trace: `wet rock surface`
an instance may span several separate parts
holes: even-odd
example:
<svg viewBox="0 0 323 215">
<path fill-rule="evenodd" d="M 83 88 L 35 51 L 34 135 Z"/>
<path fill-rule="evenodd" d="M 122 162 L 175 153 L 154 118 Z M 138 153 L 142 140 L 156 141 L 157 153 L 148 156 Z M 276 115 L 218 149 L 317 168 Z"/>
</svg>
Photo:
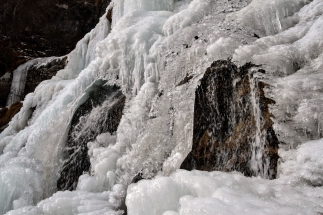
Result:
<svg viewBox="0 0 323 215">
<path fill-rule="evenodd" d="M 12 73 L 7 73 L 1 77 L 0 80 L 0 108 L 6 106 L 7 99 L 10 92 L 12 79 Z"/>
<path fill-rule="evenodd" d="M 24 69 L 18 70 L 11 73 L 6 73 L 0 80 L 0 87 L 3 87 L 4 90 L 1 95 L 0 100 L 0 106 L 10 105 L 13 103 L 24 100 L 25 96 L 30 93 L 34 91 L 35 89 L 42 81 L 50 79 L 54 76 L 57 72 L 65 67 L 67 63 L 67 57 L 63 57 L 59 58 L 51 58 L 43 63 L 35 61 L 34 63 L 28 64 L 28 62 Z M 17 81 L 14 76 L 16 75 L 20 75 L 20 77 Z M 19 74 L 15 73 L 18 71 Z M 16 83 L 13 82 L 20 82 Z"/>
<path fill-rule="evenodd" d="M 276 177 L 277 170 L 278 150 L 278 140 L 272 127 L 271 115 L 268 109 L 268 105 L 275 102 L 265 97 L 263 89 L 266 85 L 254 78 L 254 74 L 263 71 L 251 64 L 247 64 L 239 68 L 229 61 L 216 61 L 206 71 L 200 85 L 195 92 L 196 96 L 195 101 L 193 143 L 192 150 L 182 164 L 181 168 L 189 170 L 195 169 L 209 171 L 238 171 L 247 176 L 251 176 L 262 175 L 263 177 L 272 179 Z M 255 157 L 260 154 L 264 154 L 259 158 Z"/>
<path fill-rule="evenodd" d="M 5 129 L 12 118 L 19 112 L 22 107 L 22 103 L 20 102 L 16 102 L 18 103 L 15 103 L 8 108 L 4 108 L 0 109 L 0 133 Z"/>
<path fill-rule="evenodd" d="M 19 66 L 32 59 L 43 57 L 56 56 L 62 56 L 68 54 L 75 46 L 78 41 L 87 33 L 94 28 L 100 18 L 105 12 L 106 8 L 111 0 L 79 0 L 75 1 L 69 0 L 5 0 L 1 2 L 0 9 L 0 77 L 15 70 Z M 8 83 L 3 83 L 0 79 L 0 106 L 4 106 L 6 102 L 9 93 L 8 88 Z M 30 83 L 26 88 L 27 94 L 33 88 L 34 83 Z"/>
<path fill-rule="evenodd" d="M 35 89 L 42 81 L 50 79 L 54 76 L 57 72 L 65 67 L 67 63 L 67 57 L 62 57 L 64 58 L 57 58 L 51 61 L 47 64 L 40 66 L 34 66 L 29 69 L 28 70 L 24 94 L 22 99 L 29 93 L 33 92 Z"/>
<path fill-rule="evenodd" d="M 90 160 L 88 154 L 88 150 L 87 143 L 95 140 L 99 134 L 108 132 L 113 135 L 116 132 L 122 116 L 126 98 L 122 93 L 119 87 L 115 86 L 98 86 L 89 96 L 86 102 L 79 107 L 73 117 L 68 136 L 68 142 L 64 153 L 65 160 L 57 186 L 58 190 L 75 190 L 79 178 L 84 172 L 88 172 L 90 168 Z"/>
<path fill-rule="evenodd" d="M 99 18 L 104 14 L 106 8 L 111 0 L 79 0 L 75 1 L 69 0 L 54 0 L 50 1 L 46 0 L 4 0 L 0 7 L 0 47 L 2 51 L 0 54 L 0 76 L 8 71 L 12 71 L 20 65 L 28 60 L 39 57 L 58 56 L 62 56 L 70 52 L 75 46 L 78 41 L 88 32 L 93 29 L 98 22 Z"/>
</svg>

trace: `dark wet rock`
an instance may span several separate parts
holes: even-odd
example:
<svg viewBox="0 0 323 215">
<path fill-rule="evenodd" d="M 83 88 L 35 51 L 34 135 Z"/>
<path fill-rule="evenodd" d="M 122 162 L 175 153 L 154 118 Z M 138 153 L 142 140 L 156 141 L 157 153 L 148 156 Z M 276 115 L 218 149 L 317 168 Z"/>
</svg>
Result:
<svg viewBox="0 0 323 215">
<path fill-rule="evenodd" d="M 111 23 L 112 23 L 113 9 L 114 8 L 110 8 L 107 13 L 106 17 L 110 22 Z"/>
<path fill-rule="evenodd" d="M 12 73 L 8 73 L 4 75 L 0 78 L 0 108 L 6 106 L 7 99 L 10 92 L 12 79 Z M 4 77 L 7 76 L 9 77 Z"/>
<path fill-rule="evenodd" d="M 32 59 L 43 57 L 56 56 L 64 56 L 74 49 L 77 42 L 87 33 L 94 28 L 105 11 L 111 0 L 18 0 L 2 0 L 0 8 L 0 78 L 7 72 L 11 72 L 24 63 Z M 0 100 L 0 106 L 4 105 L 8 95 L 7 87 L 0 83 L 1 87 Z"/>
<path fill-rule="evenodd" d="M 98 22 L 100 17 L 104 14 L 110 0 L 46 0 L 4 0 L 0 7 L 0 36 L 0 46 L 3 48 L 7 47 L 6 52 L 11 53 L 16 53 L 18 58 L 22 59 L 51 56 L 61 56 L 70 52 L 75 46 L 78 41 L 88 32 L 93 29 Z M 1 55 L 0 70 L 11 65 L 3 64 Z M 15 65 L 13 69 L 17 68 L 20 65 Z"/>
<path fill-rule="evenodd" d="M 276 177 L 277 170 L 278 150 L 278 140 L 272 127 L 271 115 L 268 109 L 268 105 L 274 102 L 270 99 L 266 98 L 263 90 L 266 85 L 253 77 L 257 72 L 265 72 L 256 68 L 251 63 L 239 68 L 229 61 L 216 61 L 207 69 L 199 87 L 196 91 L 194 118 L 193 143 L 192 150 L 182 164 L 181 168 L 189 170 L 195 169 L 209 171 L 238 171 L 247 176 L 253 176 L 260 175 L 266 178 L 272 179 Z M 251 166 L 253 160 L 252 155 L 253 151 L 257 153 L 261 152 L 263 153 L 261 165 L 256 168 Z M 260 146 L 255 146 L 256 136 L 260 137 L 260 141 L 263 145 L 263 151 Z M 259 113 L 257 117 L 257 109 Z"/>
<path fill-rule="evenodd" d="M 118 86 L 106 86 L 98 85 L 90 94 L 88 100 L 80 106 L 74 114 L 68 136 L 68 142 L 65 151 L 65 161 L 57 184 L 58 190 L 71 190 L 75 189 L 79 178 L 84 172 L 88 172 L 90 168 L 90 160 L 89 160 L 87 143 L 95 140 L 99 134 L 108 132 L 113 135 L 116 132 L 121 119 L 125 103 L 125 97 Z"/>
<path fill-rule="evenodd" d="M 25 86 L 25 90 L 21 99 L 22 99 L 29 93 L 33 92 L 35 89 L 42 81 L 50 79 L 54 76 L 57 72 L 65 67 L 67 63 L 67 57 L 62 57 L 64 58 L 57 58 L 53 60 L 46 64 L 39 66 L 33 66 L 28 69 L 28 72 Z"/>
<path fill-rule="evenodd" d="M 8 108 L 2 108 L 0 111 L 0 132 L 1 132 L 5 129 L 12 118 L 19 112 L 22 107 L 22 103 L 20 102 L 18 102 L 13 104 Z"/>
<path fill-rule="evenodd" d="M 132 180 L 131 183 L 137 183 L 141 180 L 145 178 L 143 177 L 142 173 L 138 173 Z"/>
<path fill-rule="evenodd" d="M 180 86 L 189 82 L 193 77 L 194 76 L 190 75 L 187 74 L 185 78 L 178 83 L 177 86 Z"/>
<path fill-rule="evenodd" d="M 2 103 L 0 105 L 4 106 L 6 105 L 10 105 L 16 102 L 23 100 L 27 94 L 33 92 L 40 83 L 45 80 L 51 79 L 57 72 L 65 67 L 67 62 L 67 57 L 63 57 L 59 58 L 49 58 L 47 62 L 45 63 L 38 62 L 37 60 L 31 63 L 27 63 L 27 65 L 22 65 L 23 69 L 19 70 L 20 74 L 17 74 L 15 71 L 13 76 L 17 75 L 21 75 L 20 78 L 20 83 L 18 86 L 16 83 L 9 88 L 10 93 L 3 94 L 1 98 Z M 10 81 L 6 82 L 11 85 L 12 77 L 11 73 L 6 73 L 5 77 L 6 76 L 10 76 Z M 0 86 L 2 83 L 0 80 Z"/>
</svg>

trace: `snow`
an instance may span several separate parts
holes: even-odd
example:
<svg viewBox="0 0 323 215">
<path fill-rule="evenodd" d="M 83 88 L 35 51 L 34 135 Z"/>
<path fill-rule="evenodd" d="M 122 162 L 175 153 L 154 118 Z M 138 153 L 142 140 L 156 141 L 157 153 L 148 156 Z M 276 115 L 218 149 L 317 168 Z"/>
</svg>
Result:
<svg viewBox="0 0 323 215">
<path fill-rule="evenodd" d="M 126 196 L 127 213 L 136 215 L 153 214 L 173 215 L 178 214 L 278 214 L 312 214 L 323 213 L 322 190 L 322 161 L 321 156 L 323 149 L 322 130 L 322 78 L 323 60 L 322 25 L 323 2 L 319 0 L 310 1 L 302 0 L 255 0 L 251 1 L 203 0 L 160 1 L 156 0 L 115 0 L 108 6 L 107 11 L 113 7 L 113 20 L 111 24 L 104 15 L 96 27 L 82 39 L 68 56 L 68 65 L 50 80 L 42 82 L 33 93 L 26 96 L 21 110 L 0 135 L 0 212 L 10 214 L 121 214 L 125 206 L 123 200 Z M 195 90 L 206 69 L 214 60 L 229 59 L 240 65 L 250 61 L 261 66 L 268 72 L 261 79 L 270 85 L 265 94 L 274 99 L 277 105 L 271 107 L 274 117 L 275 129 L 282 144 L 279 152 L 281 157 L 278 179 L 270 181 L 259 177 L 247 178 L 239 173 L 227 173 L 178 170 L 192 146 Z M 56 185 L 62 162 L 62 155 L 73 114 L 88 97 L 95 83 L 102 80 L 119 85 L 127 99 L 124 112 L 116 134 L 99 134 L 94 141 L 88 143 L 91 171 L 80 176 L 76 191 L 56 191 Z M 131 180 L 137 176 L 152 180 L 142 180 L 134 184 Z M 187 83 L 179 84 L 186 77 L 193 77 Z M 256 164 L 261 159 L 255 154 L 254 159 Z"/>
</svg>

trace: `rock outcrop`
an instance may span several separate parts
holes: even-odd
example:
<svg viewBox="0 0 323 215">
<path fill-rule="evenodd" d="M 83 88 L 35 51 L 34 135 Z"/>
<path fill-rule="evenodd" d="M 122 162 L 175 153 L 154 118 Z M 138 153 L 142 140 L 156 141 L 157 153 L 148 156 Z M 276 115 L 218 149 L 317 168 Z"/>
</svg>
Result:
<svg viewBox="0 0 323 215">
<path fill-rule="evenodd" d="M 64 58 L 56 58 L 48 63 L 40 66 L 34 66 L 28 69 L 28 72 L 25 87 L 25 91 L 24 91 L 22 99 L 29 93 L 33 92 L 35 89 L 42 81 L 47 80 L 53 77 L 57 72 L 65 67 L 67 63 L 67 57 L 62 57 Z"/>
<path fill-rule="evenodd" d="M 53 56 L 64 56 L 74 49 L 77 42 L 88 32 L 93 29 L 98 22 L 99 18 L 104 14 L 105 10 L 110 2 L 110 0 L 76 0 L 78 1 L 69 0 L 4 0 L 0 6 L 0 78 L 7 73 L 11 73 L 19 66 L 32 59 Z M 0 106 L 4 106 L 6 102 L 8 94 L 8 83 L 3 83 L 0 79 Z"/>
<path fill-rule="evenodd" d="M 12 73 L 7 73 L 1 77 L 0 78 L 0 108 L 6 106 L 7 99 L 10 92 L 12 79 Z"/>
<path fill-rule="evenodd" d="M 253 75 L 263 71 L 251 64 L 247 64 L 239 68 L 229 61 L 216 61 L 207 70 L 200 84 L 195 93 L 193 144 L 192 150 L 183 163 L 181 168 L 189 170 L 195 169 L 209 171 L 219 170 L 220 171 L 238 171 L 247 176 L 251 176 L 262 175 L 263 177 L 272 179 L 276 177 L 278 154 L 278 140 L 272 127 L 271 115 L 268 109 L 268 105 L 273 103 L 273 101 L 265 97 L 263 89 L 266 85 L 260 81 Z"/>
<path fill-rule="evenodd" d="M 22 103 L 20 102 L 16 102 L 18 103 L 15 103 L 8 108 L 6 108 L 0 109 L 0 132 L 1 132 L 5 129 L 12 118 L 19 112 L 22 107 Z"/>
<path fill-rule="evenodd" d="M 51 58 L 38 58 L 30 61 L 20 66 L 12 73 L 6 73 L 7 78 L 1 78 L 7 80 L 7 82 L 0 82 L 0 88 L 2 85 L 7 86 L 8 82 L 10 85 L 11 83 L 10 90 L 6 89 L 6 91 L 3 95 L 1 106 L 5 106 L 5 105 L 9 106 L 14 103 L 23 100 L 27 94 L 33 92 L 38 85 L 43 81 L 52 78 L 57 72 L 65 67 L 67 62 L 67 57 L 53 57 Z M 6 102 L 4 98 L 8 98 Z"/>
<path fill-rule="evenodd" d="M 57 185 L 58 190 L 71 190 L 75 189 L 79 178 L 84 172 L 88 172 L 90 168 L 90 163 L 87 144 L 92 141 L 94 141 L 99 134 L 108 132 L 113 135 L 116 132 L 122 116 L 126 98 L 122 93 L 119 87 L 115 86 L 105 86 L 99 85 L 89 96 L 88 100 L 79 107 L 73 117 L 68 136 L 68 142 L 64 152 L 65 161 Z"/>
</svg>

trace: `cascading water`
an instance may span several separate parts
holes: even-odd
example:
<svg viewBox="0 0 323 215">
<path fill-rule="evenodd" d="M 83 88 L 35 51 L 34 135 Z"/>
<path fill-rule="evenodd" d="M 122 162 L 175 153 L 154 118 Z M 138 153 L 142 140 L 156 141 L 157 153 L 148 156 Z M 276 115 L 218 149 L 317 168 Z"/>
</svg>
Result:
<svg viewBox="0 0 323 215">
<path fill-rule="evenodd" d="M 256 68 L 256 65 L 248 64 L 238 68 L 231 61 L 216 61 L 206 71 L 200 85 L 195 92 L 193 143 L 192 150 L 183 163 L 181 168 L 189 170 L 197 169 L 200 170 L 212 171 L 216 170 L 223 171 L 238 171 L 247 176 L 260 176 L 264 178 L 272 179 L 276 177 L 278 153 L 278 140 L 272 129 L 272 122 L 269 116 L 268 105 L 270 104 L 270 100 L 261 95 L 262 87 L 254 76 L 263 71 Z"/>
<path fill-rule="evenodd" d="M 316 117 L 315 125 L 306 117 L 311 113 L 321 111 L 321 80 L 323 44 L 316 37 L 322 34 L 322 20 L 323 3 L 319 0 L 310 1 L 274 0 L 269 1 L 219 0 L 168 1 L 152 0 L 113 0 L 106 11 L 113 10 L 112 25 L 104 15 L 97 26 L 79 42 L 75 50 L 68 55 L 68 65 L 50 80 L 41 83 L 32 94 L 27 95 L 22 108 L 9 125 L 0 135 L 0 208 L 2 213 L 13 214 L 122 214 L 126 203 L 128 214 L 211 214 L 215 211 L 225 214 L 276 214 L 312 214 L 323 213 L 322 200 L 321 140 L 306 143 L 297 149 L 287 151 L 281 150 L 282 163 L 278 169 L 278 179 L 271 181 L 259 178 L 247 178 L 238 173 L 207 172 L 178 170 L 193 148 L 196 89 L 200 87 L 207 70 L 214 61 L 225 60 L 230 56 L 238 69 L 250 61 L 266 70 L 266 78 L 273 89 L 267 89 L 247 74 L 244 78 L 239 77 L 239 71 L 230 84 L 245 84 L 237 94 L 246 95 L 253 105 L 250 112 L 250 124 L 238 126 L 234 129 L 237 138 L 242 137 L 240 130 L 249 129 L 256 133 L 253 147 L 254 155 L 250 154 L 245 166 L 252 166 L 255 173 L 265 177 L 267 172 L 263 162 L 267 158 L 259 152 L 272 153 L 277 151 L 260 147 L 263 137 L 271 141 L 276 141 L 270 118 L 269 108 L 277 115 L 274 126 L 287 145 L 292 146 L 294 138 L 300 144 L 308 140 L 302 136 L 290 138 L 304 125 L 316 132 L 317 126 L 322 120 Z M 112 133 L 103 129 L 98 132 L 86 123 L 73 123 L 73 118 L 95 89 L 98 80 L 103 80 L 109 86 L 117 85 L 126 98 L 123 114 L 116 132 Z M 70 163 L 64 151 L 68 145 L 69 128 L 82 130 L 81 134 L 94 131 L 95 135 L 78 145 L 73 152 L 82 151 L 81 156 L 87 153 L 91 169 L 81 168 L 84 174 L 73 178 L 70 185 L 61 189 L 76 188 L 72 191 L 57 191 L 57 182 L 61 175 L 62 165 Z M 111 106 L 112 102 L 104 102 L 79 119 L 92 119 L 97 123 L 97 111 Z M 286 92 L 301 105 L 293 105 L 292 119 L 286 120 Z M 277 102 L 276 107 L 261 106 L 264 91 Z M 261 122 L 257 122 L 261 115 L 267 119 L 267 135 L 263 133 Z M 299 91 L 293 87 L 308 75 L 311 84 L 304 83 Z M 131 185 L 137 175 L 144 179 Z M 306 100 L 307 92 L 312 92 L 310 101 Z M 286 79 L 292 86 L 283 84 Z M 279 89 L 285 94 L 279 96 Z M 113 95 L 109 92 L 107 98 Z"/>
<path fill-rule="evenodd" d="M 270 150 L 268 146 L 265 145 L 266 141 L 267 131 L 261 128 L 263 123 L 261 121 L 263 117 L 261 112 L 260 105 L 260 99 L 258 86 L 259 84 L 256 72 L 251 70 L 248 75 L 250 84 L 250 93 L 254 119 L 255 121 L 255 131 L 256 129 L 255 137 L 251 145 L 252 154 L 250 162 L 251 168 L 255 175 L 259 175 L 263 178 L 272 178 L 272 173 L 276 170 L 270 169 L 270 157 L 268 157 L 268 153 L 265 153 L 265 149 Z"/>
<path fill-rule="evenodd" d="M 84 172 L 88 172 L 90 169 L 90 160 L 88 156 L 88 150 L 87 143 L 95 140 L 100 134 L 109 132 L 112 135 L 114 135 L 119 124 L 124 106 L 125 98 L 118 87 L 114 86 L 104 86 L 104 81 L 98 81 L 97 87 L 93 87 L 92 91 L 89 96 L 88 100 L 78 108 L 73 117 L 70 130 L 68 136 L 67 146 L 64 149 L 64 159 L 66 159 L 63 165 L 63 168 L 58 181 L 58 190 L 75 190 L 79 178 Z"/>
</svg>

